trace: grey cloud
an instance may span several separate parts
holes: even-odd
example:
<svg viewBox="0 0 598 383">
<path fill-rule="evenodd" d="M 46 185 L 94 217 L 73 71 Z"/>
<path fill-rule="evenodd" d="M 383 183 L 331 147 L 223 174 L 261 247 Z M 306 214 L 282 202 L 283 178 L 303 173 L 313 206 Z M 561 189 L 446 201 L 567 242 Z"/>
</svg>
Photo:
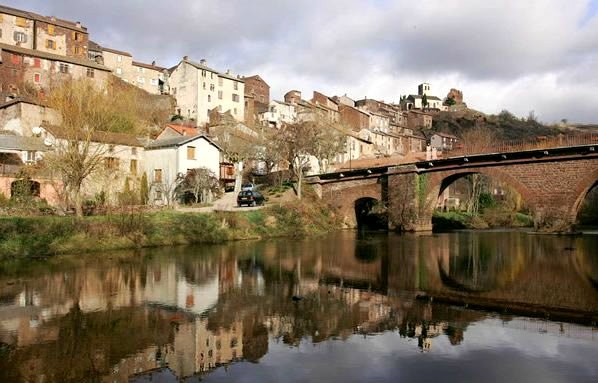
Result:
<svg viewBox="0 0 598 383">
<path fill-rule="evenodd" d="M 467 88 L 480 83 L 490 83 L 494 86 L 484 91 L 497 94 L 483 97 L 486 101 L 478 106 L 485 112 L 508 108 L 532 110 L 548 119 L 558 115 L 573 114 L 571 120 L 598 120 L 598 112 L 585 101 L 576 103 L 564 100 L 557 91 L 552 98 L 540 93 L 552 88 L 542 81 L 556 77 L 556 83 L 569 95 L 574 84 L 583 94 L 596 93 L 598 86 L 589 76 L 583 82 L 584 74 L 594 70 L 598 48 L 598 16 L 585 21 L 589 0 L 512 0 L 496 2 L 472 0 L 442 2 L 395 0 L 350 1 L 346 0 L 315 1 L 267 0 L 182 0 L 178 1 L 118 0 L 56 0 L 43 2 L 31 0 L 4 0 L 8 5 L 81 22 L 89 28 L 92 39 L 107 46 L 129 51 L 140 61 L 155 61 L 164 66 L 175 65 L 184 54 L 196 59 L 207 58 L 210 66 L 223 70 L 229 68 L 238 74 L 262 74 L 278 95 L 288 88 L 328 89 L 333 93 L 356 93 L 355 98 L 364 96 L 392 100 L 405 93 L 412 93 L 417 81 L 443 82 L 448 78 L 459 78 L 467 96 Z M 515 89 L 514 85 L 529 77 L 541 82 L 533 84 L 526 82 L 528 89 Z M 437 89 L 442 97 L 449 89 Z"/>
</svg>

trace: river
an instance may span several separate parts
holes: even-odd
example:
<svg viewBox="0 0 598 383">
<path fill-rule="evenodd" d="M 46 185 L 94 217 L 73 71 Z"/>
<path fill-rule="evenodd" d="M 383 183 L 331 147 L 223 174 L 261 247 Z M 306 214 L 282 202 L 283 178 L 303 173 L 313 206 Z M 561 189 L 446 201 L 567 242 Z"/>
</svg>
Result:
<svg viewBox="0 0 598 383">
<path fill-rule="evenodd" d="M 598 382 L 598 235 L 568 236 L 534 235 L 519 231 L 462 232 L 429 235 L 341 232 L 318 238 L 236 242 L 219 245 L 151 249 L 136 253 L 119 252 L 63 257 L 22 265 L 12 263 L 0 264 L 0 382 L 397 382 Z"/>
</svg>

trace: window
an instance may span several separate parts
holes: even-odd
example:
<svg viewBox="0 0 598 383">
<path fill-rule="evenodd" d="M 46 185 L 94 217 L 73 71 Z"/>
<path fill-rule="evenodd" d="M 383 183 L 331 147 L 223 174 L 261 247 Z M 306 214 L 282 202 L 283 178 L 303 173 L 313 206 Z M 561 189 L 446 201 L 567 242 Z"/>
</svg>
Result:
<svg viewBox="0 0 598 383">
<path fill-rule="evenodd" d="M 139 75 L 137 79 L 138 83 L 143 84 L 145 83 L 145 78 L 140 76 Z"/>
<path fill-rule="evenodd" d="M 33 67 L 38 68 L 42 67 L 41 66 L 41 59 L 37 58 L 34 58 L 33 63 Z"/>
<path fill-rule="evenodd" d="M 203 82 L 203 90 L 206 90 L 206 84 L 207 83 Z"/>
<path fill-rule="evenodd" d="M 27 20 L 25 18 L 21 17 L 16 17 L 16 25 L 20 27 L 27 27 Z"/>
<path fill-rule="evenodd" d="M 131 150 L 131 155 L 137 155 L 137 149 L 136 147 L 132 147 Z"/>
<path fill-rule="evenodd" d="M 219 86 L 223 86 L 223 80 L 222 78 L 218 78 L 218 84 Z"/>
<path fill-rule="evenodd" d="M 210 91 L 214 91 L 215 87 L 214 84 L 210 84 Z"/>
<path fill-rule="evenodd" d="M 122 76 L 122 70 L 119 66 L 117 69 L 116 67 L 116 74 L 120 76 L 121 74 Z"/>
<path fill-rule="evenodd" d="M 2 38 L 2 29 L 0 29 L 0 38 Z"/>
<path fill-rule="evenodd" d="M 27 36 L 25 33 L 21 32 L 15 31 L 13 37 L 14 35 L 14 38 L 15 42 L 20 43 L 26 43 L 27 41 Z"/>
<path fill-rule="evenodd" d="M 95 72 L 94 74 L 94 69 L 92 68 L 87 68 L 86 73 L 87 77 L 92 78 L 94 78 Z"/>
<path fill-rule="evenodd" d="M 50 49 L 55 50 L 56 48 L 56 44 L 54 40 L 48 39 L 47 39 L 45 44 L 47 49 Z"/>
<path fill-rule="evenodd" d="M 60 73 L 69 73 L 69 65 L 65 63 L 60 63 L 59 65 L 59 69 Z"/>
<path fill-rule="evenodd" d="M 82 50 L 80 46 L 75 46 L 74 51 L 74 52 L 76 55 L 81 54 Z"/>
<path fill-rule="evenodd" d="M 35 161 L 35 151 L 27 151 L 26 156 L 26 160 L 27 162 L 31 162 Z"/>
<path fill-rule="evenodd" d="M 238 82 L 234 81 L 234 90 L 238 90 Z"/>
<path fill-rule="evenodd" d="M 161 183 L 162 181 L 162 169 L 154 169 L 154 182 Z"/>
<path fill-rule="evenodd" d="M 192 146 L 188 146 L 187 149 L 187 159 L 190 160 L 195 160 L 195 147 Z"/>
<path fill-rule="evenodd" d="M 150 81 L 151 85 L 158 85 L 158 79 L 151 79 Z"/>
<path fill-rule="evenodd" d="M 41 74 L 39 73 L 35 73 L 34 76 L 34 82 L 36 83 L 40 83 L 41 81 Z"/>
<path fill-rule="evenodd" d="M 48 25 L 47 30 L 48 34 L 50 35 L 54 35 L 55 33 L 55 26 L 53 25 Z"/>
<path fill-rule="evenodd" d="M 223 96 L 223 91 L 219 90 L 218 93 L 218 99 L 222 100 Z"/>
<path fill-rule="evenodd" d="M 201 72 L 202 77 L 206 77 L 206 72 L 207 71 L 203 70 Z"/>
<path fill-rule="evenodd" d="M 211 95 L 208 95 L 207 99 L 209 103 L 210 101 L 211 103 Z"/>
<path fill-rule="evenodd" d="M 233 111 L 233 112 L 236 116 L 237 112 L 237 108 L 234 108 Z"/>
<path fill-rule="evenodd" d="M 239 102 L 239 98 L 238 94 L 232 94 L 232 101 L 235 102 Z"/>
<path fill-rule="evenodd" d="M 137 160 L 135 159 L 131 159 L 130 162 L 130 173 L 134 175 L 138 174 L 137 173 Z"/>
<path fill-rule="evenodd" d="M 115 157 L 108 157 L 104 158 L 104 164 L 106 169 L 117 169 L 119 165 L 119 159 Z"/>
<path fill-rule="evenodd" d="M 122 62 L 122 56 L 121 55 L 117 55 L 117 62 Z"/>
<path fill-rule="evenodd" d="M 137 67 L 137 71 L 140 73 L 143 73 L 144 72 L 144 68 L 140 67 Z"/>
<path fill-rule="evenodd" d="M 77 41 L 81 41 L 82 39 L 82 34 L 78 32 L 73 31 L 72 34 L 72 36 L 73 40 Z"/>
</svg>

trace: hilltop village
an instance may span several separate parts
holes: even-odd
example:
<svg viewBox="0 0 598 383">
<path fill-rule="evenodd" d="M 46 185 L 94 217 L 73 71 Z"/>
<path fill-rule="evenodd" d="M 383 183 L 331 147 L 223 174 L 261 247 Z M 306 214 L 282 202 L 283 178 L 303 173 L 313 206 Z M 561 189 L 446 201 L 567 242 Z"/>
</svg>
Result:
<svg viewBox="0 0 598 383">
<path fill-rule="evenodd" d="M 2 178 L 0 193 L 11 197 L 24 166 L 39 164 L 48 153 L 54 152 L 70 140 L 62 125 L 65 116 L 45 101 L 61 83 L 88 81 L 101 88 L 109 85 L 135 91 L 136 102 L 153 111 L 164 111 L 143 129 L 110 131 L 95 130 L 87 138 L 101 156 L 110 177 L 88 177 L 81 187 L 82 199 L 102 195 L 109 199 L 126 189 L 147 188 L 147 203 L 158 205 L 171 204 L 173 186 L 191 169 L 206 168 L 216 177 L 221 186 L 237 184 L 248 174 L 263 174 L 296 167 L 296 160 L 286 158 L 266 159 L 265 148 L 274 133 L 289 125 L 311 122 L 319 127 L 316 140 L 319 151 L 326 139 L 336 145 L 320 156 L 308 150 L 301 153 L 301 173 L 306 175 L 424 159 L 432 154 L 438 156 L 458 145 L 456 135 L 431 129 L 436 115 L 467 110 L 461 91 L 453 89 L 444 97 L 437 96 L 428 82 L 420 84 L 415 94 L 401 96 L 398 104 L 373 98 L 353 99 L 347 95 L 327 95 L 315 90 L 309 98 L 297 90 L 289 90 L 279 99 L 272 99 L 267 79 L 258 74 L 242 75 L 212 68 L 206 59 L 185 56 L 171 67 L 137 61 L 131 53 L 93 41 L 91 32 L 81 22 L 0 6 L 0 87 L 0 171 Z M 55 181 L 37 174 L 33 188 L 35 194 L 51 203 L 64 199 Z M 239 156 L 241 150 L 230 143 L 230 136 L 253 146 L 258 155 Z"/>
</svg>

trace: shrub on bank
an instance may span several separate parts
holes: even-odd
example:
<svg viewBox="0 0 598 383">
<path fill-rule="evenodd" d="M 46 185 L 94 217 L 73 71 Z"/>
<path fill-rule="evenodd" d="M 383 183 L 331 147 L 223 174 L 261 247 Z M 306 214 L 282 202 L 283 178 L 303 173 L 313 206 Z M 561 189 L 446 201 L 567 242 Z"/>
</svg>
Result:
<svg viewBox="0 0 598 383">
<path fill-rule="evenodd" d="M 172 211 L 146 212 L 132 210 L 124 213 L 101 216 L 75 217 L 45 217 L 41 216 L 0 218 L 0 259 L 31 258 L 48 256 L 57 254 L 124 249 L 128 248 L 205 243 L 217 243 L 229 240 L 291 236 L 295 237 L 323 233 L 336 229 L 336 216 L 328 207 L 317 201 L 294 201 L 282 206 L 273 206 L 258 210 L 231 212 L 205 213 L 183 213 Z"/>
</svg>

